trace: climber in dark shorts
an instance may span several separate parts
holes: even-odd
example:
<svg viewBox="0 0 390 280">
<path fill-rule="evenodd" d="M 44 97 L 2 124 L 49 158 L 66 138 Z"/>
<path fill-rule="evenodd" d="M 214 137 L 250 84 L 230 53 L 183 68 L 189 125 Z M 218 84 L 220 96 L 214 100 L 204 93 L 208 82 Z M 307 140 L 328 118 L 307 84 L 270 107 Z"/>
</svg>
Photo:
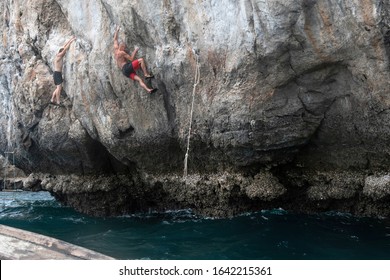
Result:
<svg viewBox="0 0 390 280">
<path fill-rule="evenodd" d="M 149 74 L 147 70 L 146 64 L 143 58 L 134 59 L 137 52 L 139 48 L 136 48 L 131 55 L 127 54 L 125 51 L 125 47 L 126 47 L 124 43 L 118 44 L 118 37 L 119 27 L 117 27 L 114 36 L 114 55 L 118 66 L 122 71 L 125 76 L 131 79 L 139 82 L 140 86 L 150 93 L 154 93 L 158 88 L 149 88 L 144 82 L 136 73 L 136 72 L 140 67 L 144 74 L 145 79 L 150 79 L 155 76 Z"/>
<path fill-rule="evenodd" d="M 60 49 L 56 56 L 54 60 L 54 73 L 53 75 L 54 83 L 56 86 L 56 88 L 53 93 L 51 99 L 51 103 L 54 104 L 59 105 L 60 103 L 60 97 L 62 89 L 62 84 L 63 80 L 62 76 L 63 58 L 65 55 L 71 44 L 77 38 L 73 37 L 65 43 L 65 45 L 61 48 Z"/>
<path fill-rule="evenodd" d="M 54 83 L 57 87 L 57 85 L 61 85 L 63 81 L 62 74 L 61 72 L 55 71 L 53 75 Z"/>
</svg>

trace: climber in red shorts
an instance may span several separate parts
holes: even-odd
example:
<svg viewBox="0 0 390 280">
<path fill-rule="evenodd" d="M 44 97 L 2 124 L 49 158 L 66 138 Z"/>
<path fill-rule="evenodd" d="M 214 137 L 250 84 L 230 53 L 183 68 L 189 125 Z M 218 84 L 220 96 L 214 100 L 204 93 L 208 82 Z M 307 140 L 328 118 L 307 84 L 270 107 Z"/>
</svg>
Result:
<svg viewBox="0 0 390 280">
<path fill-rule="evenodd" d="M 139 82 L 140 86 L 150 93 L 157 91 L 157 88 L 149 88 L 144 82 L 136 73 L 137 69 L 141 68 L 143 72 L 146 79 L 150 79 L 155 76 L 149 74 L 147 70 L 146 64 L 143 58 L 136 59 L 134 60 L 136 54 L 138 50 L 136 47 L 131 56 L 125 52 L 125 47 L 126 47 L 124 43 L 118 44 L 118 37 L 119 27 L 117 27 L 114 36 L 114 55 L 118 66 L 122 71 L 125 76 L 131 78 L 131 79 Z"/>
</svg>

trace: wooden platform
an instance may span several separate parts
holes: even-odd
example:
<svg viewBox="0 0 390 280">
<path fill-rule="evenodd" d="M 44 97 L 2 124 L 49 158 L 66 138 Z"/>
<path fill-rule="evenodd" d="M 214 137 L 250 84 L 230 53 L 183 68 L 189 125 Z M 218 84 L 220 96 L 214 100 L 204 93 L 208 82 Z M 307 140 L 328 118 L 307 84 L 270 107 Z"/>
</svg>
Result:
<svg viewBox="0 0 390 280">
<path fill-rule="evenodd" d="M 75 245 L 53 238 L 31 232 L 10 227 L 2 225 L 0 225 L 0 259 L 5 260 L 65 260 L 75 260 L 79 259 L 90 260 L 108 260 L 113 258 L 85 248 Z"/>
</svg>

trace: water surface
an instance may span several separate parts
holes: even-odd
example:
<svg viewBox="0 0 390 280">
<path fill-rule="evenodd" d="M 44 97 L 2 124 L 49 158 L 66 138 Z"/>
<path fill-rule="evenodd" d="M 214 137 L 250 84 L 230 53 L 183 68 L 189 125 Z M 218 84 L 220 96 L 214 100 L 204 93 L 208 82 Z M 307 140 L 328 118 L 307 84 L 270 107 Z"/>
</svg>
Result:
<svg viewBox="0 0 390 280">
<path fill-rule="evenodd" d="M 293 214 L 280 209 L 245 214 L 231 219 L 216 219 L 200 217 L 188 210 L 154 213 L 111 218 L 96 218 L 80 214 L 68 207 L 63 207 L 46 192 L 0 192 L 0 224 L 11 226 L 50 236 L 106 254 L 119 259 L 238 259 L 242 260 L 249 259 L 390 259 L 390 221 L 386 219 L 362 218 L 340 213 L 329 213 L 314 215 Z"/>
</svg>

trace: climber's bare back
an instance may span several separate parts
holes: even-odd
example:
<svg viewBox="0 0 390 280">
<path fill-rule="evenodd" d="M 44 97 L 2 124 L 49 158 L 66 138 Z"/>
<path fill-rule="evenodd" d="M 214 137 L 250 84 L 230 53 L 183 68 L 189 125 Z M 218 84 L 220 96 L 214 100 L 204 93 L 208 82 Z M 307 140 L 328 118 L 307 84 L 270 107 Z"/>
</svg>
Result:
<svg viewBox="0 0 390 280">
<path fill-rule="evenodd" d="M 63 63 L 63 56 L 62 56 L 59 54 L 57 54 L 54 60 L 54 70 L 60 72 L 62 71 Z"/>
<path fill-rule="evenodd" d="M 117 64 L 120 69 L 128 62 L 128 57 L 127 59 L 128 54 L 124 51 L 118 49 L 116 50 L 115 51 L 115 57 Z"/>
</svg>

